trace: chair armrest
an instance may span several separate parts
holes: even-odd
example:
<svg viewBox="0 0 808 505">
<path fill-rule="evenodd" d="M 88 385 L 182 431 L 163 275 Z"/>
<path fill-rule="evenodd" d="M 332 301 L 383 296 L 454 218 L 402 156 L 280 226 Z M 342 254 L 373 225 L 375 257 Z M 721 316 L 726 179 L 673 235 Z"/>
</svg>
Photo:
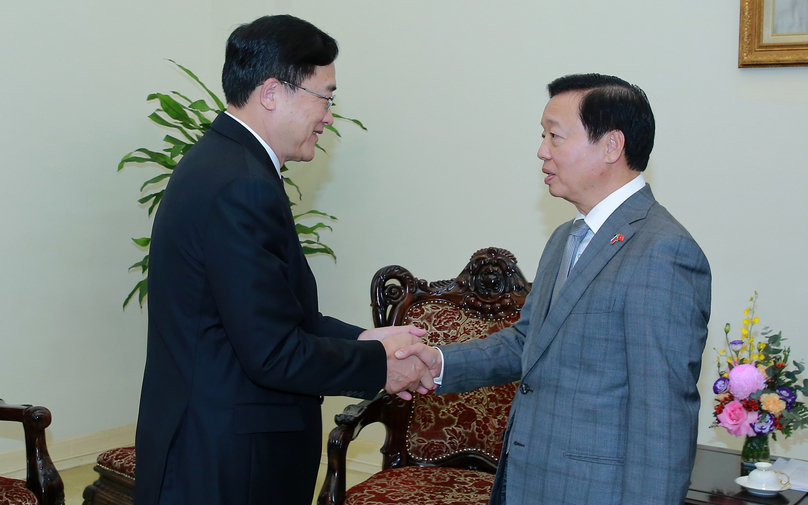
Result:
<svg viewBox="0 0 808 505">
<path fill-rule="evenodd" d="M 41 505 L 64 504 L 64 486 L 61 478 L 49 455 L 46 444 L 46 435 L 45 430 L 51 423 L 51 413 L 47 408 L 39 406 L 23 405 L 9 405 L 0 398 L 0 420 L 18 422 L 22 423 L 24 428 L 28 471 L 26 482 L 27 486 L 36 496 Z"/>
<path fill-rule="evenodd" d="M 406 465 L 406 436 L 407 420 L 413 404 L 405 401 L 382 390 L 373 400 L 367 400 L 347 406 L 342 413 L 335 416 L 336 427 L 330 432 L 327 448 L 327 467 L 324 482 L 317 500 L 317 505 L 342 505 L 346 497 L 346 456 L 349 443 L 356 438 L 364 427 L 377 422 L 382 423 L 386 429 L 386 438 L 381 450 L 383 457 L 383 469 L 400 467 Z"/>
</svg>

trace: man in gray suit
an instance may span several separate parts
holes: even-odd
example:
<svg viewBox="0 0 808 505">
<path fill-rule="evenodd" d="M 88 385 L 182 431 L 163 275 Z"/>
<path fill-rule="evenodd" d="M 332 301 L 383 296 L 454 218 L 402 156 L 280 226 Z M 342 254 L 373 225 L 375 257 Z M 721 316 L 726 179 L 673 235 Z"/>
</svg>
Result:
<svg viewBox="0 0 808 505">
<path fill-rule="evenodd" d="M 472 390 L 483 386 L 520 381 L 511 412 L 490 504 L 567 504 L 678 505 L 684 500 L 695 456 L 699 405 L 697 385 L 710 310 L 711 278 L 708 261 L 690 234 L 656 200 L 640 173 L 646 168 L 654 137 L 654 118 L 645 92 L 621 79 L 597 74 L 563 76 L 549 84 L 550 100 L 542 115 L 543 139 L 538 153 L 551 195 L 570 201 L 579 212 L 575 220 L 562 224 L 551 236 L 541 257 L 533 287 L 516 325 L 484 339 L 434 348 L 419 345 L 397 352 L 397 358 L 417 353 L 440 382 L 437 394 Z"/>
</svg>

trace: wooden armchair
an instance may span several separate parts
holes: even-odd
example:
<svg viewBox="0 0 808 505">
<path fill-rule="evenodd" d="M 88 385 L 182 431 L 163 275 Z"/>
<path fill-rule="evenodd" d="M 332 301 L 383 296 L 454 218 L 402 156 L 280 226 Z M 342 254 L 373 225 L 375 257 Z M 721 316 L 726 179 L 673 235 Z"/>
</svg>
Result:
<svg viewBox="0 0 808 505">
<path fill-rule="evenodd" d="M 335 418 L 337 425 L 330 434 L 326 477 L 317 501 L 318 505 L 358 505 L 381 504 L 458 505 L 487 504 L 502 447 L 502 438 L 516 387 L 516 383 L 458 394 L 416 396 L 412 401 L 406 402 L 383 391 L 373 400 L 349 406 Z M 432 346 L 485 337 L 516 322 L 530 287 L 516 264 L 515 256 L 503 249 L 489 248 L 477 251 L 457 278 L 429 283 L 415 277 L 403 267 L 391 266 L 379 270 L 373 278 L 371 289 L 374 326 L 413 324 L 428 331 L 425 341 Z M 365 426 L 375 422 L 383 422 L 388 433 L 381 451 L 383 455 L 383 470 L 345 492 L 346 448 Z"/>
<path fill-rule="evenodd" d="M 64 505 L 65 501 L 63 482 L 47 451 L 45 430 L 51 423 L 51 413 L 47 408 L 39 406 L 23 405 L 9 405 L 0 398 L 0 421 L 9 421 L 22 423 L 24 431 L 27 462 L 27 474 L 26 481 L 0 477 L 0 503 L 12 505 Z"/>
</svg>

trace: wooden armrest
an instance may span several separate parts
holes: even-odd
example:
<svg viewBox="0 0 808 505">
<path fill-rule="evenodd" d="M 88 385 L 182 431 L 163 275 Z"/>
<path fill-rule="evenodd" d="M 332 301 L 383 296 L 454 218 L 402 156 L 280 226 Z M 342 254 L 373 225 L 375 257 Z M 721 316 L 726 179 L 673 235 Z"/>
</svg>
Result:
<svg viewBox="0 0 808 505">
<path fill-rule="evenodd" d="M 341 505 L 345 502 L 346 492 L 345 476 L 346 472 L 346 456 L 349 443 L 356 438 L 364 427 L 377 422 L 382 423 L 386 429 L 386 440 L 380 451 L 383 455 L 383 469 L 399 467 L 406 465 L 406 422 L 412 407 L 411 402 L 407 402 L 382 390 L 373 400 L 367 400 L 347 406 L 342 413 L 335 416 L 336 427 L 330 432 L 327 449 L 328 458 L 325 479 L 317 500 L 317 505 Z"/>
<path fill-rule="evenodd" d="M 23 405 L 9 405 L 0 398 L 0 420 L 18 422 L 23 424 L 28 468 L 26 483 L 28 488 L 35 494 L 40 504 L 64 504 L 64 486 L 56 468 L 51 459 L 47 450 L 45 429 L 51 424 L 51 413 L 47 408 L 39 406 Z"/>
</svg>

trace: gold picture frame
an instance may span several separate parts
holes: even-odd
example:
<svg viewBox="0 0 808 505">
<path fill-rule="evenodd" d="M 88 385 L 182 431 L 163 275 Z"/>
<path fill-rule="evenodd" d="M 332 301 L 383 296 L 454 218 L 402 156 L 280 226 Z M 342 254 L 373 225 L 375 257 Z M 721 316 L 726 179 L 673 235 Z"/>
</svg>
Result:
<svg viewBox="0 0 808 505">
<path fill-rule="evenodd" d="M 738 67 L 783 66 L 808 66 L 808 28 L 803 18 L 795 19 L 789 27 L 789 19 L 780 19 L 787 14 L 776 14 L 783 11 L 775 11 L 775 0 L 741 0 L 739 55 Z M 779 7 L 789 8 L 789 2 L 804 2 L 804 0 L 778 0 L 783 2 Z M 793 3 L 791 8 L 802 10 L 806 8 L 804 3 Z M 778 23 L 782 28 L 777 28 L 775 22 L 785 21 Z M 794 31 L 794 25 L 798 25 L 797 31 Z"/>
</svg>

